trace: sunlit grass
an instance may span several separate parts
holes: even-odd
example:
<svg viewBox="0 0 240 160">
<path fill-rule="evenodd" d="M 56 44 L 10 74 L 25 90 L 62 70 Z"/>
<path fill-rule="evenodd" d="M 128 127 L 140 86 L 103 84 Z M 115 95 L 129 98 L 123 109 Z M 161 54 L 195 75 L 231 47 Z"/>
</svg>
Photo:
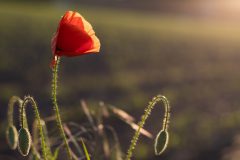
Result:
<svg viewBox="0 0 240 160">
<path fill-rule="evenodd" d="M 151 13 L 136 11 L 101 8 L 98 8 L 86 6 L 68 6 L 64 4 L 50 3 L 51 4 L 39 3 L 26 4 L 24 3 L 1 3 L 0 8 L 0 13 L 7 15 L 5 20 L 4 15 L 0 18 L 6 21 L 10 21 L 9 17 L 14 16 L 20 16 L 24 17 L 29 20 L 28 22 L 34 21 L 38 21 L 38 23 L 50 21 L 57 21 L 66 9 L 78 10 L 80 12 L 97 26 L 101 26 L 101 28 L 107 27 L 109 30 L 109 34 L 120 29 L 121 30 L 135 32 L 139 34 L 146 34 L 146 32 L 152 36 L 159 36 L 159 38 L 165 38 L 169 39 L 174 38 L 180 38 L 204 40 L 210 40 L 221 41 L 226 43 L 240 41 L 240 32 L 238 23 L 227 23 L 223 21 L 211 20 L 207 20 L 191 17 L 163 15 L 156 13 Z"/>
</svg>

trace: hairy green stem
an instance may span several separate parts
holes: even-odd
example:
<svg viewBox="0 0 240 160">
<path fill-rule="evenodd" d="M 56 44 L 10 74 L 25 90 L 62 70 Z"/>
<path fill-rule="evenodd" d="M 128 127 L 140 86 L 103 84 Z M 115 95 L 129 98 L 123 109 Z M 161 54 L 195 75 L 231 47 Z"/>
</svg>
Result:
<svg viewBox="0 0 240 160">
<path fill-rule="evenodd" d="M 40 157 L 40 155 L 38 151 L 37 146 L 39 139 L 39 132 L 38 121 L 36 118 L 33 123 L 32 130 L 32 150 L 35 155 L 39 157 Z M 53 155 L 51 151 L 50 141 L 48 137 L 47 127 L 46 126 L 45 121 L 41 119 L 41 124 L 43 133 L 45 140 L 47 152 L 48 157 L 52 157 Z"/>
<path fill-rule="evenodd" d="M 41 124 L 41 120 L 37 105 L 35 101 L 32 97 L 28 96 L 26 97 L 25 97 L 23 102 L 22 105 L 20 113 L 20 119 L 22 128 L 28 128 L 27 121 L 26 123 L 25 107 L 26 107 L 28 103 L 30 103 L 34 110 L 35 114 L 35 118 L 36 118 L 39 131 L 39 132 L 41 139 L 41 147 L 43 155 L 44 160 L 48 160 L 47 157 L 47 149 L 48 151 L 45 140 L 46 139 L 43 133 L 43 128 Z"/>
<path fill-rule="evenodd" d="M 67 140 L 63 127 L 61 118 L 58 105 L 57 100 L 57 88 L 58 72 L 58 68 L 60 60 L 60 59 L 58 56 L 57 59 L 56 63 L 53 67 L 53 71 L 52 88 L 52 98 L 53 106 L 55 111 L 57 124 L 62 138 L 63 138 L 64 142 L 68 157 L 71 160 L 72 158 L 72 157 L 69 145 L 68 144 Z"/>
<path fill-rule="evenodd" d="M 37 146 L 39 138 L 39 134 L 38 121 L 36 118 L 33 123 L 32 130 L 32 153 L 38 157 L 38 159 L 40 159 L 40 155 L 38 151 Z M 47 143 L 47 138 L 46 141 Z"/>
<path fill-rule="evenodd" d="M 15 106 L 19 108 L 19 113 L 20 111 L 21 106 L 22 108 L 22 101 L 19 97 L 15 96 L 12 96 L 9 101 L 8 106 L 8 115 L 7 113 L 8 119 L 8 126 L 6 130 L 6 136 L 9 147 L 13 150 L 15 150 L 18 144 L 18 133 L 16 128 L 14 124 L 13 113 L 14 115 L 14 108 Z M 20 124 L 21 126 L 21 123 Z"/>
<path fill-rule="evenodd" d="M 162 129 L 163 131 L 167 131 L 168 127 L 169 120 L 170 116 L 170 106 L 168 101 L 166 97 L 161 95 L 159 95 L 155 97 L 149 103 L 149 104 L 146 108 L 144 114 L 141 118 L 141 120 L 138 124 L 138 129 L 135 133 L 131 141 L 130 147 L 129 148 L 127 152 L 126 160 L 130 160 L 132 156 L 133 152 L 134 148 L 135 149 L 138 139 L 140 135 L 140 131 L 144 126 L 145 123 L 147 119 L 151 113 L 152 110 L 156 104 L 158 102 L 162 100 L 164 104 L 165 109 L 165 113 L 163 122 Z"/>
<path fill-rule="evenodd" d="M 12 96 L 10 100 L 9 99 L 8 110 L 8 125 L 13 125 L 13 115 L 14 107 L 15 103 L 18 103 L 18 107 L 21 108 L 22 104 L 23 101 L 18 97 L 16 96 Z"/>
</svg>

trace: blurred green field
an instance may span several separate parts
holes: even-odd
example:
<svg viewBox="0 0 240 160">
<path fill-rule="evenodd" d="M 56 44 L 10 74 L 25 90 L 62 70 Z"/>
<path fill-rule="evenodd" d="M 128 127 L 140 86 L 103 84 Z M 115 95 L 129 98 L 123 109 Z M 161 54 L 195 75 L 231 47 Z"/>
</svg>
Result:
<svg viewBox="0 0 240 160">
<path fill-rule="evenodd" d="M 62 111 L 66 121 L 79 121 L 79 99 L 85 99 L 92 105 L 96 105 L 101 100 L 126 110 L 136 117 L 140 116 L 151 97 L 159 93 L 169 98 L 172 106 L 172 117 L 170 131 L 171 137 L 169 149 L 162 157 L 162 159 L 175 160 L 211 160 L 215 159 L 224 160 L 225 152 L 234 142 L 234 137 L 240 133 L 240 111 L 239 107 L 240 81 L 239 65 L 240 57 L 240 23 L 227 21 L 218 21 L 173 15 L 162 15 L 155 12 L 145 12 L 85 6 L 69 6 L 65 4 L 47 3 L 34 3 L 30 4 L 20 3 L 0 3 L 0 100 L 1 132 L 1 143 L 5 143 L 3 133 L 6 117 L 6 106 L 10 96 L 30 94 L 35 97 L 40 105 L 41 115 L 48 116 L 51 112 L 50 93 L 51 71 L 49 64 L 51 60 L 50 41 L 52 35 L 56 30 L 59 19 L 66 9 L 77 10 L 92 23 L 97 35 L 101 40 L 102 45 L 101 54 L 70 58 L 62 58 L 60 70 L 60 90 L 59 95 Z M 149 159 L 149 155 L 153 155 L 152 141 L 142 137 L 140 145 L 136 150 L 136 159 L 143 160 L 153 160 L 158 158 L 153 156 Z M 128 127 L 117 121 L 114 125 L 121 134 L 120 138 L 124 149 L 129 143 L 129 139 L 133 133 Z M 158 107 L 155 111 L 146 128 L 156 135 L 160 124 L 162 108 Z M 12 154 L 5 145 L 0 144 L 0 156 Z"/>
</svg>

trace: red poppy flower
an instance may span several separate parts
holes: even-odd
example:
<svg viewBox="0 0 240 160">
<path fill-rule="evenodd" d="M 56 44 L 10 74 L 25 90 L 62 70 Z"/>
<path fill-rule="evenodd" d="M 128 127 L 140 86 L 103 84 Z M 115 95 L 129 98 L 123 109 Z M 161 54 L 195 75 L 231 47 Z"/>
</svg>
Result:
<svg viewBox="0 0 240 160">
<path fill-rule="evenodd" d="M 54 56 L 53 64 L 54 66 L 57 57 L 60 56 L 78 56 L 90 53 L 94 53 L 99 52 L 100 48 L 100 43 L 99 39 L 95 36 L 95 33 L 90 23 L 85 20 L 78 12 L 68 11 L 67 11 L 60 21 L 57 31 L 54 35 L 52 39 L 51 44 L 52 52 Z"/>
</svg>

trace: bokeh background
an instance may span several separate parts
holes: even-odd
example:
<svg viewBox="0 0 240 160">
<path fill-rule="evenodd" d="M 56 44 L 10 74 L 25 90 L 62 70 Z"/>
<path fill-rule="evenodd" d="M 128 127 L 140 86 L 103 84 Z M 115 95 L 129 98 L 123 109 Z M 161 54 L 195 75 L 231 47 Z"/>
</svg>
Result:
<svg viewBox="0 0 240 160">
<path fill-rule="evenodd" d="M 139 119 L 150 99 L 157 94 L 165 95 L 170 101 L 172 109 L 170 128 L 170 141 L 168 150 L 160 157 L 154 156 L 152 141 L 142 136 L 135 152 L 135 159 L 142 160 L 239 160 L 240 154 L 240 73 L 239 69 L 240 61 L 240 2 L 236 0 L 187 0 L 177 1 L 153 0 L 149 1 L 143 0 L 83 0 L 7 1 L 1 0 L 0 5 L 0 158 L 5 160 L 24 159 L 16 152 L 10 150 L 6 144 L 5 136 L 7 105 L 9 98 L 13 95 L 23 96 L 29 94 L 35 97 L 39 105 L 41 114 L 44 118 L 53 114 L 51 103 L 51 70 L 49 66 L 52 56 L 50 48 L 50 40 L 57 27 L 59 20 L 66 10 L 75 10 L 80 12 L 84 17 L 90 21 L 102 43 L 100 54 L 96 54 L 72 58 L 62 58 L 60 68 L 59 101 L 64 121 L 73 121 L 81 124 L 81 117 L 80 100 L 84 98 L 89 104 L 94 105 L 101 101 L 117 106 Z M 120 121 L 114 119 L 112 123 L 120 137 L 122 149 L 125 153 L 130 140 L 134 132 L 131 128 Z M 156 135 L 162 124 L 163 108 L 157 107 L 148 121 L 145 128 Z"/>
</svg>

